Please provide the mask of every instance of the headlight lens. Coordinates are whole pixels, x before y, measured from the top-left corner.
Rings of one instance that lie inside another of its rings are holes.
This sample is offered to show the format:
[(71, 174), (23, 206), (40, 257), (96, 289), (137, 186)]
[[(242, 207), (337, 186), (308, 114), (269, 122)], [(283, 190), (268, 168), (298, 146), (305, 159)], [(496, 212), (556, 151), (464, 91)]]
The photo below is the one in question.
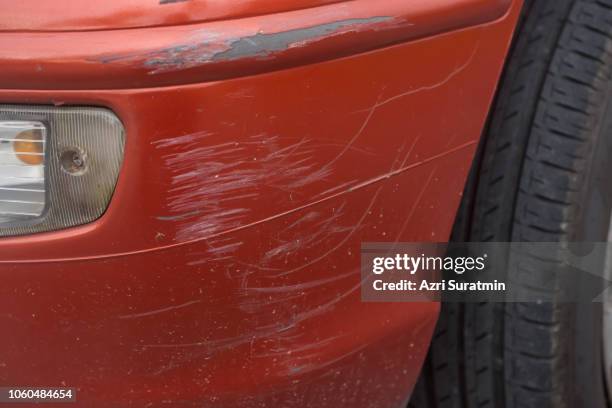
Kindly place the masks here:
[(40, 122), (20, 121), (1, 121), (0, 126), (0, 224), (12, 221), (25, 220), (41, 216), (45, 206), (45, 175), (44, 168), (46, 132), (45, 126)]
[(0, 105), (0, 237), (61, 229), (90, 222), (100, 217), (106, 209), (113, 193), (123, 158), (125, 138), (122, 124), (112, 112), (98, 108), (47, 107)]

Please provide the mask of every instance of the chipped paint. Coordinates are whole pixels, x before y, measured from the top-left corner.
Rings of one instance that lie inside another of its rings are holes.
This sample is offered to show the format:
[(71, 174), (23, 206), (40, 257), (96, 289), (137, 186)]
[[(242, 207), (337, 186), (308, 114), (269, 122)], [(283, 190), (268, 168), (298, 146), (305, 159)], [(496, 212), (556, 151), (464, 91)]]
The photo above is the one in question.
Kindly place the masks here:
[(223, 33), (207, 30), (200, 30), (191, 41), (156, 50), (135, 54), (112, 55), (102, 57), (97, 60), (103, 63), (140, 63), (149, 70), (149, 74), (156, 74), (170, 71), (186, 69), (208, 64), (249, 59), (267, 59), (279, 53), (295, 48), (299, 48), (326, 38), (343, 34), (368, 30), (381, 30), (381, 24), (395, 23), (395, 18), (388, 16), (373, 16), (375, 17), (345, 19), (311, 26), (272, 33), (259, 32), (239, 37), (228, 37)]
[(276, 33), (258, 33), (252, 36), (241, 38), (230, 42), (230, 48), (226, 51), (215, 54), (212, 60), (217, 61), (228, 61), (245, 58), (266, 57), (276, 52), (283, 51), (289, 48), (300, 45), (331, 35), (359, 29), (360, 27), (389, 21), (394, 19), (391, 17), (381, 17), (359, 18), (347, 19), (319, 25)]
[[(333, 177), (335, 164), (350, 150), (362, 151), (354, 145), (364, 135), (380, 109), (411, 96), (434, 90), (446, 85), (471, 65), (481, 43), (477, 42), (464, 61), (454, 67), (441, 79), (382, 98), (384, 87), (374, 103), (364, 112), (365, 116), (359, 127), (332, 159), (324, 163), (319, 162), (314, 154), (322, 148), (322, 144), (314, 139), (303, 138), (288, 145), (279, 135), (258, 134), (236, 141), (207, 145), (206, 141), (215, 136), (212, 132), (202, 131), (177, 137), (172, 137), (156, 141), (154, 145), (168, 153), (164, 154), (165, 165), (172, 175), (167, 206), (169, 214), (157, 215), (157, 220), (179, 224), (179, 231), (175, 237), (175, 241), (184, 242), (205, 237), (244, 226), (251, 215), (250, 207), (243, 204), (261, 197), (263, 189), (273, 189), (288, 194), (290, 201), (294, 192)], [(325, 190), (316, 197), (320, 199), (349, 192), (393, 176), (472, 145), (473, 141), (455, 146), (445, 146), (442, 152), (424, 159), (411, 161), (411, 154), (421, 139), (421, 135), (415, 135), (410, 148), (402, 160), (398, 157), (389, 171), (366, 180), (353, 180)], [(287, 242), (276, 250), (285, 253), (292, 247), (304, 245), (304, 242)]]

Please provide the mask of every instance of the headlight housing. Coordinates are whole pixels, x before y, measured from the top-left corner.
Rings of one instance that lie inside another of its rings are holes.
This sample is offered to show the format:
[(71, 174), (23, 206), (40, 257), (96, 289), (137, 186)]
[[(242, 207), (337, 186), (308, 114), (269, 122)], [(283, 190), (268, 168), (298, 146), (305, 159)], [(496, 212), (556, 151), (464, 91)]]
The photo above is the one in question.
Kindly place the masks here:
[(118, 118), (108, 110), (100, 108), (50, 107), (34, 106), (0, 105), (0, 236), (10, 236), (62, 229), (91, 222), (100, 217), (107, 208), (114, 190), (123, 158), (125, 139), (124, 129)]

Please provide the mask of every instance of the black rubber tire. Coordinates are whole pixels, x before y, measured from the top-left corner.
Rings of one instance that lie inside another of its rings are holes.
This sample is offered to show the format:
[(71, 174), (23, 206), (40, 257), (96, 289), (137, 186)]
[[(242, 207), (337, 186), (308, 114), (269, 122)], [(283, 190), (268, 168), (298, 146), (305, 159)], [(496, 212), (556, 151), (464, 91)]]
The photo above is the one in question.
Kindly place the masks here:
[[(478, 158), (473, 167), (454, 231), (454, 240), (504, 242), (511, 241), (548, 242), (607, 241), (612, 200), (612, 128), (612, 0), (527, 0), (525, 5)], [(409, 406), (416, 408), (500, 408), (538, 407), (601, 408), (608, 406), (603, 379), (601, 306), (555, 302), (542, 304), (528, 303), (482, 303), (476, 304), (444, 304), (427, 360)], [(539, 287), (554, 296), (559, 287)]]

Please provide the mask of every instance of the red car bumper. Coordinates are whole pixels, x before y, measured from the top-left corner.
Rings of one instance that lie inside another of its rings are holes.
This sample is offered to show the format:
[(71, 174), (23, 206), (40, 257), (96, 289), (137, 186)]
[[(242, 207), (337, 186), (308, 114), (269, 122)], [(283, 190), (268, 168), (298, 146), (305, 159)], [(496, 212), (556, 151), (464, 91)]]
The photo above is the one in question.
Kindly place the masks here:
[[(89, 407), (157, 406), (398, 406), (408, 398), (419, 372), (437, 318), (438, 304), (361, 303), (360, 298), (359, 243), (369, 241), (447, 241), (464, 183), (495, 89), (520, 4), (497, 1), (439, 1), (416, 20), (430, 24), (411, 31), (411, 4), (355, 1), (343, 19), (359, 26), (335, 25), (330, 30), (268, 52), (202, 62), (193, 56), (202, 48), (170, 49), (193, 34), (188, 26), (93, 32), (50, 33), (0, 33), (2, 65), (7, 67), (0, 80), (0, 100), (9, 103), (100, 105), (112, 109), (124, 123), (127, 137), (124, 163), (111, 205), (103, 217), (90, 225), (63, 231), (0, 240), (0, 385), (76, 387), (78, 402)], [(205, 49), (214, 56), (241, 46), (226, 38), (255, 38), (262, 26), (295, 32), (305, 16), (274, 15), (208, 23), (224, 40)], [(462, 5), (482, 11), (459, 23), (439, 10)], [(80, 39), (70, 47), (56, 42), (61, 38)], [(352, 56), (346, 56), (396, 42), (400, 44)], [(306, 26), (332, 24), (321, 17)], [(144, 30), (151, 35), (144, 38), (129, 33)], [(97, 49), (97, 39), (112, 39)]]

